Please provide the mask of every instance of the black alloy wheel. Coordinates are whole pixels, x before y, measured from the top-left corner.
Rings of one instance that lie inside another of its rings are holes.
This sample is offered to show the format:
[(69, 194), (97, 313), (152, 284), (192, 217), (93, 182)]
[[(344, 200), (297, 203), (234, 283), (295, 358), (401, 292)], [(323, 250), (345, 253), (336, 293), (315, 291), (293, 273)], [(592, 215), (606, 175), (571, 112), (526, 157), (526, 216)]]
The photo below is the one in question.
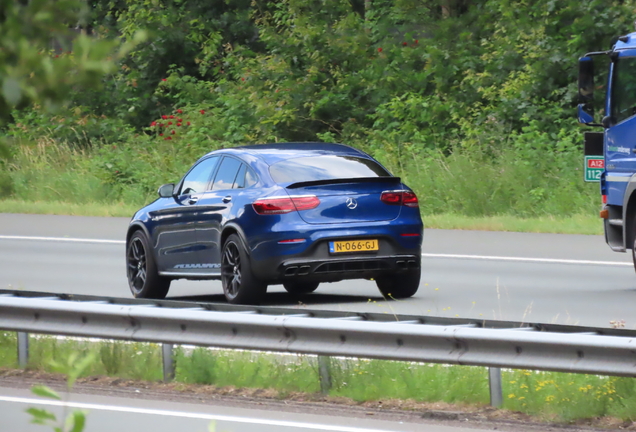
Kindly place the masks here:
[(135, 237), (130, 243), (128, 251), (128, 276), (130, 287), (133, 292), (137, 292), (141, 291), (146, 283), (146, 253), (140, 237)]
[(223, 253), (222, 268), (222, 279), (224, 290), (227, 296), (233, 298), (238, 295), (242, 280), (241, 267), (242, 263), (241, 262), (239, 250), (237, 244), (233, 242), (229, 242), (224, 249)]
[(296, 295), (308, 294), (313, 292), (319, 287), (319, 282), (284, 282), (283, 285), (286, 291), (291, 294)]
[(421, 273), (420, 268), (416, 270), (410, 270), (406, 272), (376, 278), (376, 285), (384, 297), (390, 299), (399, 299), (411, 297), (416, 293), (419, 287)]
[(154, 258), (150, 252), (145, 234), (141, 230), (134, 233), (129, 242), (126, 256), (127, 260), (127, 275), (130, 289), (134, 297), (139, 298), (143, 298), (162, 299), (166, 297), (170, 286), (170, 279), (159, 276)]
[(229, 303), (238, 304), (254, 304), (261, 301), (267, 289), (267, 285), (255, 277), (252, 272), (249, 259), (242, 242), (237, 234), (231, 234), (225, 242), (222, 249), (221, 270), (221, 277), (224, 294)]

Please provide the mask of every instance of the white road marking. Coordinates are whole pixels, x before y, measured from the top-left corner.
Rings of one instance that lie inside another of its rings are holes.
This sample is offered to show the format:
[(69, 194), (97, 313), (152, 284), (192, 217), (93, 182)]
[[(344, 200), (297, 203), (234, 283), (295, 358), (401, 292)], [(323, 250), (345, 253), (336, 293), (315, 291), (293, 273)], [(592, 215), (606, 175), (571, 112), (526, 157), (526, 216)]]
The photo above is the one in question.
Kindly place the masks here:
[[(622, 266), (631, 266), (634, 264), (627, 262), (597, 261), (589, 260), (560, 259), (542, 258), (520, 257), (491, 256), (473, 255), (449, 254), (422, 253), (422, 257), (431, 258), (468, 259), (475, 260), (498, 261), (526, 262), (537, 263), (570, 264), (587, 265)], [(26, 240), (80, 243), (107, 244), (125, 244), (124, 240), (87, 239), (81, 238), (53, 237), (18, 236), (0, 235), (0, 240), (4, 239), (9, 240)]]
[(47, 237), (25, 236), (20, 236), (0, 235), (0, 239), (11, 240), (24, 240), (47, 241), (81, 243), (108, 244), (125, 244), (125, 240), (116, 240), (94, 239), (73, 238), (61, 237)]
[(567, 264), (590, 265), (622, 266), (632, 266), (633, 264), (629, 262), (594, 261), (590, 260), (555, 259), (545, 258), (514, 257), (492, 256), (468, 255), (444, 254), (439, 254), (423, 253), (422, 256), (432, 258), (443, 258), (462, 259), (504, 261), (524, 262), (545, 263)]
[(71, 402), (66, 403), (60, 401), (18, 397), (0, 396), (0, 401), (7, 402), (21, 403), (32, 405), (41, 405), (61, 407), (67, 406), (71, 408), (120, 412), (151, 415), (165, 416), (220, 421), (225, 421), (239, 423), (265, 425), (300, 428), (324, 431), (345, 432), (391, 432), (386, 430), (359, 428), (343, 426), (287, 421), (282, 421), (258, 418), (249, 418), (232, 416), (162, 410), (109, 405)]

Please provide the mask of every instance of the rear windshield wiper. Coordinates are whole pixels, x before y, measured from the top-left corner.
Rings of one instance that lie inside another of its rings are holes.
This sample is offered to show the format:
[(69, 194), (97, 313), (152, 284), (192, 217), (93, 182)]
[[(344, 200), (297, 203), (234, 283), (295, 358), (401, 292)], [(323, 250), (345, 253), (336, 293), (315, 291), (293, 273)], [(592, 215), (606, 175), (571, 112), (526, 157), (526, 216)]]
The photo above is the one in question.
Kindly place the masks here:
[(368, 183), (379, 182), (400, 183), (401, 177), (385, 176), (383, 177), (371, 177), (349, 178), (328, 179), (307, 181), (293, 183), (285, 187), (288, 189), (292, 189), (313, 186), (333, 184), (356, 183), (362, 183), (360, 182)]

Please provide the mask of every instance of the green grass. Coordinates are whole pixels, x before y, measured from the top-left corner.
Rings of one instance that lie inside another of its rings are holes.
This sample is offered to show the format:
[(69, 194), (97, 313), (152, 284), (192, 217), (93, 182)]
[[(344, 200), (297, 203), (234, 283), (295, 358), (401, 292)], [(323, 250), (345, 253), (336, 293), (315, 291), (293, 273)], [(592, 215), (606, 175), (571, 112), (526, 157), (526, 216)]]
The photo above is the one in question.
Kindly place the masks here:
[[(347, 398), (357, 402), (397, 400), (409, 400), (423, 402), (443, 402), (460, 405), (485, 406), (489, 401), (487, 368), (359, 359), (332, 359), (331, 368), (333, 386), (330, 396)], [(527, 413), (541, 420), (569, 422), (582, 419), (612, 417), (627, 421), (636, 420), (636, 379), (590, 375), (520, 370), (503, 370), (502, 375), (504, 400), (503, 409)], [(317, 361), (315, 356), (282, 356), (270, 353), (178, 348), (176, 352), (176, 382), (186, 384), (275, 390), (274, 396), (284, 398), (293, 393), (315, 394), (320, 391)], [(101, 375), (133, 380), (160, 381), (162, 377), (161, 351), (159, 345), (150, 343), (96, 342), (40, 336), (31, 338), (29, 369), (50, 372), (55, 371), (52, 362), (64, 362), (71, 353), (87, 354), (95, 351), (98, 359), (83, 373), (83, 377)], [(0, 368), (16, 368), (16, 333), (0, 333)]]
[(30, 338), (29, 355), (29, 368), (49, 372), (56, 372), (52, 362), (60, 362), (68, 358), (71, 353), (76, 352), (83, 356), (92, 351), (97, 351), (99, 359), (86, 369), (83, 376), (104, 375), (138, 380), (155, 381), (162, 379), (162, 369), (161, 348), (158, 344), (138, 343), (126, 343), (106, 341), (92, 342), (84, 340), (62, 339), (46, 336), (37, 338)]
[(17, 334), (13, 332), (0, 332), (0, 367), (4, 367), (13, 368), (17, 367)]
[(4, 199), (0, 201), (0, 213), (46, 214), (57, 215), (91, 216), (112, 217), (130, 217), (138, 210), (140, 206), (133, 205), (122, 203), (114, 203), (110, 204), (104, 203), (84, 203), (86, 204), (52, 201), (27, 201), (15, 199)]
[(334, 387), (332, 394), (347, 397), (359, 402), (388, 399), (409, 399), (425, 402), (443, 402), (461, 404), (473, 404), (486, 405), (489, 400), (487, 369), (482, 367), (465, 367), (376, 360), (349, 360), (342, 363), (332, 362)]
[[(603, 233), (602, 221), (595, 215), (581, 215), (558, 217), (553, 216), (531, 217), (526, 218), (508, 215), (474, 217), (455, 214), (435, 214), (431, 215), (423, 215), (425, 228), (438, 229), (471, 230), (498, 231), (572, 234), (594, 234), (598, 235)], [(55, 215), (95, 216), (108, 217), (131, 217), (140, 206), (121, 203), (106, 204), (102, 203), (88, 203), (84, 204), (50, 201), (38, 201), (32, 202), (14, 199), (2, 199), (0, 203), (0, 213), (50, 214)]]
[[(426, 228), (582, 234), (602, 234), (602, 224), (597, 215), (600, 199), (597, 183), (584, 183), (582, 177), (582, 157), (579, 150), (558, 151), (547, 149), (532, 151), (509, 147), (492, 151), (460, 150), (451, 154), (427, 153), (399, 157), (382, 147), (374, 154), (392, 171), (417, 191)], [(101, 143), (92, 150), (78, 150), (49, 136), (43, 136), (36, 142), (17, 140), (4, 179), (9, 181), (11, 190), (0, 201), (0, 212), (130, 217), (140, 206), (156, 197), (156, 188), (162, 183), (175, 182), (191, 163), (206, 151), (192, 147), (177, 148), (163, 141), (157, 142), (146, 136), (115, 145)]]
[(425, 228), (464, 230), (504, 231), (519, 232), (549, 233), (603, 235), (603, 222), (597, 215), (586, 215), (564, 216), (560, 217), (552, 216), (529, 217), (525, 218), (511, 215), (473, 217), (455, 214), (441, 214), (437, 215), (423, 215)]
[(558, 219), (580, 214), (593, 215), (597, 213), (601, 201), (598, 183), (585, 183), (582, 172), (583, 158), (580, 150), (557, 151), (549, 148), (536, 152), (508, 147), (487, 151), (472, 149), (459, 150), (449, 155), (435, 153), (428, 155), (413, 155), (395, 160), (389, 155), (377, 155), (397, 175), (403, 178), (407, 184), (417, 192), (423, 214), (454, 214), (475, 217), (507, 215), (523, 218), (542, 218), (551, 216)]
[(317, 376), (317, 367), (315, 358), (306, 356), (290, 357), (281, 362), (281, 357), (273, 354), (225, 351), (211, 351), (200, 347), (189, 352), (179, 349), (176, 356), (177, 367), (175, 380), (189, 384), (211, 384), (222, 387), (229, 386), (238, 387), (275, 389), (283, 393), (294, 392), (303, 392), (314, 393), (320, 390), (319, 382)]

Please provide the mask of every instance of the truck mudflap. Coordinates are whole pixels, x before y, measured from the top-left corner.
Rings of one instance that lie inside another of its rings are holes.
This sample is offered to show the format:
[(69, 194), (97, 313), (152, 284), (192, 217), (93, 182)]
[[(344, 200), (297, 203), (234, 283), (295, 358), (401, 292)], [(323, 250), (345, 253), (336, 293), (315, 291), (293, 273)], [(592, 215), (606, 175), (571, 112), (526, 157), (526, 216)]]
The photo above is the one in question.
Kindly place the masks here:
[[(601, 214), (604, 214), (604, 226), (605, 240), (612, 250), (618, 252), (626, 252), (626, 245), (624, 240), (623, 215), (623, 206), (604, 205)], [(631, 244), (627, 246), (631, 248)]]

